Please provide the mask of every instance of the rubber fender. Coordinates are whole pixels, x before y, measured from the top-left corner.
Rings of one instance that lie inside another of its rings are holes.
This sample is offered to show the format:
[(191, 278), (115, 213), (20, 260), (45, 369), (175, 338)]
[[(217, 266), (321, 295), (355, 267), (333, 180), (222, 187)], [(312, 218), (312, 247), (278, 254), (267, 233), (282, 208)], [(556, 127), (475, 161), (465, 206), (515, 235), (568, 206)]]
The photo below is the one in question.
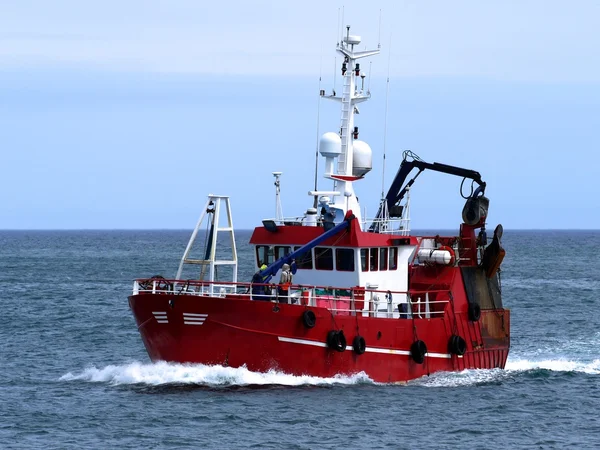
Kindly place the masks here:
[(353, 349), (358, 355), (362, 355), (365, 352), (366, 348), (366, 342), (365, 340), (362, 336), (358, 335), (353, 339)]
[(346, 347), (346, 339), (342, 330), (337, 331), (332, 329), (327, 336), (327, 346), (330, 348), (339, 352), (345, 351)]
[(410, 350), (411, 350), (411, 356), (414, 361), (419, 364), (423, 364), (427, 350), (426, 344), (421, 340), (417, 340), (412, 343)]
[(315, 313), (311, 310), (306, 310), (303, 312), (302, 319), (303, 323), (305, 327), (310, 329), (316, 326), (316, 318)]
[(479, 305), (476, 303), (471, 303), (470, 301), (468, 308), (468, 312), (469, 320), (473, 322), (477, 322), (480, 318), (481, 314), (481, 310)]
[(449, 340), (448, 349), (450, 353), (455, 354), (461, 356), (465, 354), (466, 350), (466, 341), (460, 336), (456, 335), (452, 335)]

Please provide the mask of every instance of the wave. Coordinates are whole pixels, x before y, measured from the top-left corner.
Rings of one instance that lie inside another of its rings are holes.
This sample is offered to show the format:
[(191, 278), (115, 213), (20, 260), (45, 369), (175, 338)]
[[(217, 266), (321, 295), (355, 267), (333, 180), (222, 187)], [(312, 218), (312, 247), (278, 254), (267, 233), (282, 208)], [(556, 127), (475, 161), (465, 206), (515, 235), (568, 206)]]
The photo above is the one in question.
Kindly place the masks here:
[(527, 359), (518, 359), (512, 360), (508, 359), (505, 369), (472, 369), (459, 372), (444, 372), (436, 373), (428, 377), (423, 377), (408, 384), (430, 387), (455, 387), (479, 385), (496, 384), (512, 380), (517, 380), (521, 377), (537, 376), (542, 372), (569, 373), (581, 373), (591, 375), (600, 375), (600, 359), (594, 360), (590, 362), (574, 361), (566, 359), (549, 359), (536, 361)]
[(60, 377), (59, 381), (81, 381), (103, 383), (118, 385), (145, 384), (155, 386), (174, 384), (182, 384), (215, 387), (242, 386), (257, 386), (276, 385), (293, 386), (312, 385), (317, 386), (340, 385), (352, 385), (372, 382), (364, 372), (350, 376), (337, 376), (329, 378), (323, 378), (311, 376), (295, 376), (272, 370), (266, 373), (252, 372), (245, 367), (235, 368), (219, 366), (211, 366), (199, 364), (178, 364), (162, 362), (148, 363), (133, 362), (125, 365), (111, 365), (101, 368), (91, 366), (78, 373), (68, 373)]
[[(162, 362), (152, 363), (133, 362), (125, 365), (110, 365), (100, 368), (91, 366), (78, 373), (68, 373), (60, 377), (59, 381), (79, 381), (101, 383), (108, 383), (112, 385), (131, 385), (140, 384), (152, 386), (171, 385), (191, 385), (213, 387), (231, 387), (281, 385), (286, 386), (319, 386), (376, 384), (363, 372), (349, 376), (338, 375), (330, 378), (324, 378), (312, 376), (295, 376), (272, 370), (265, 373), (253, 372), (244, 367), (236, 368), (195, 364), (178, 364)], [(486, 370), (472, 369), (459, 372), (442, 372), (410, 381), (408, 385), (432, 387), (455, 387), (501, 383), (524, 376), (536, 375), (543, 371), (562, 373), (581, 373), (591, 375), (600, 375), (600, 358), (589, 362), (576, 361), (565, 359), (549, 359), (537, 361), (526, 359), (509, 359), (505, 369), (496, 369)]]
[(574, 361), (566, 359), (549, 359), (537, 361), (531, 361), (526, 359), (512, 360), (508, 359), (505, 370), (512, 372), (517, 372), (543, 370), (558, 372), (576, 372), (595, 375), (600, 375), (600, 359), (597, 359), (590, 362), (578, 361)]

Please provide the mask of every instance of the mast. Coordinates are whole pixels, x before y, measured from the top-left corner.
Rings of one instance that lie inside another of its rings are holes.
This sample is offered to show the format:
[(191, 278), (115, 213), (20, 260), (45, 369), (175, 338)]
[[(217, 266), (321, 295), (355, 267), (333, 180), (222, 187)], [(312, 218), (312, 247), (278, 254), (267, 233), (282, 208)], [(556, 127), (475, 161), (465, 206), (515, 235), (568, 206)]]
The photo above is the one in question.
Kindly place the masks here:
[[(350, 33), (350, 26), (345, 26), (345, 33), (335, 50), (343, 56), (341, 68), (342, 82), (342, 90), (341, 95), (336, 94), (335, 88), (332, 95), (327, 96), (321, 91), (321, 96), (341, 103), (341, 116), (339, 133), (331, 138), (332, 133), (326, 133), (322, 138), (320, 146), (320, 152), (326, 159), (326, 170), (325, 177), (334, 180), (333, 190), (329, 193), (314, 191), (308, 194), (323, 195), (331, 195), (335, 198), (330, 205), (345, 213), (351, 209), (361, 223), (360, 206), (352, 186), (353, 182), (362, 178), (371, 168), (371, 150), (366, 142), (358, 141), (359, 131), (355, 124), (354, 115), (359, 113), (357, 105), (370, 99), (370, 90), (365, 90), (364, 81), (365, 75), (361, 70), (359, 59), (369, 57), (380, 53), (380, 49), (360, 51), (355, 51), (355, 47), (361, 43), (361, 37)], [(337, 157), (336, 172), (333, 172), (333, 161)], [(355, 150), (360, 156), (360, 160), (354, 161)]]
[(356, 85), (356, 78), (361, 76), (360, 64), (356, 62), (359, 59), (379, 54), (380, 50), (375, 50), (355, 52), (354, 46), (360, 44), (361, 40), (360, 36), (350, 35), (350, 26), (346, 26), (346, 34), (337, 50), (344, 58), (341, 68), (343, 80), (343, 88), (341, 97), (328, 97), (341, 101), (341, 123), (340, 128), (341, 148), (342, 152), (338, 159), (338, 175), (346, 176), (350, 177), (353, 176), (353, 139), (358, 139), (358, 128), (354, 126), (354, 115), (357, 110), (356, 105), (369, 99), (370, 97), (370, 92), (366, 92), (362, 89), (358, 93)]

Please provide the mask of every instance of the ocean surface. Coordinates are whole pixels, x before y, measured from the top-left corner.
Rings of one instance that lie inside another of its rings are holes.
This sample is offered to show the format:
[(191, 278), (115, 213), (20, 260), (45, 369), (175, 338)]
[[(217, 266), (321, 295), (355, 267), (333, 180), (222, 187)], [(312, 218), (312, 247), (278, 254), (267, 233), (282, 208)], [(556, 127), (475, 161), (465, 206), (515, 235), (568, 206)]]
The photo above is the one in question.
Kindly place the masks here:
[[(150, 363), (127, 303), (133, 279), (158, 274), (173, 278), (190, 231), (0, 231), (0, 289), (3, 311), (0, 332), (0, 448), (269, 448), (280, 449), (367, 448), (379, 449), (600, 448), (600, 231), (506, 231), (503, 240), (507, 253), (502, 272), (504, 306), (511, 309), (512, 346), (506, 370), (478, 370), (437, 374), (400, 385), (376, 384), (364, 375), (326, 379), (290, 376), (282, 373), (250, 373), (247, 369)], [(242, 262), (251, 258), (247, 231), (239, 231), (236, 236)], [(253, 269), (241, 266), (240, 279), (249, 278)]]

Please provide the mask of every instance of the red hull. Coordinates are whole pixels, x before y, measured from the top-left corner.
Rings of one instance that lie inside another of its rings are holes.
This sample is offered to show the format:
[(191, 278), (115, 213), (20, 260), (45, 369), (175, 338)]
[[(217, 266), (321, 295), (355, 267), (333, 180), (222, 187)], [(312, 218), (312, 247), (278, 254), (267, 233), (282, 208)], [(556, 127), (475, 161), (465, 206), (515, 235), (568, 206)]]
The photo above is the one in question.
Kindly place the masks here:
[[(130, 296), (129, 301), (145, 346), (152, 360), (182, 363), (197, 363), (238, 367), (244, 365), (251, 371), (265, 372), (272, 369), (295, 375), (308, 375), (322, 377), (363, 372), (376, 382), (403, 382), (439, 371), (459, 371), (465, 369), (504, 368), (509, 350), (509, 311), (504, 309), (482, 311), (478, 322), (469, 321), (467, 311), (448, 309), (443, 317), (427, 319), (391, 319), (354, 316), (333, 315), (328, 309), (249, 300), (244, 298), (211, 297), (192, 295), (171, 295), (164, 293), (144, 293)], [(332, 330), (342, 330), (347, 339), (347, 349), (341, 352), (328, 348), (326, 344), (327, 335)], [(410, 353), (411, 344), (418, 339), (424, 341), (428, 352), (422, 364), (415, 362)], [(466, 351), (462, 357), (449, 352), (449, 341), (452, 335), (459, 335), (467, 342)], [(306, 328), (301, 317), (306, 309), (312, 310), (317, 318), (315, 328)], [(352, 348), (353, 338), (358, 335), (364, 337), (367, 351), (359, 355)]]

